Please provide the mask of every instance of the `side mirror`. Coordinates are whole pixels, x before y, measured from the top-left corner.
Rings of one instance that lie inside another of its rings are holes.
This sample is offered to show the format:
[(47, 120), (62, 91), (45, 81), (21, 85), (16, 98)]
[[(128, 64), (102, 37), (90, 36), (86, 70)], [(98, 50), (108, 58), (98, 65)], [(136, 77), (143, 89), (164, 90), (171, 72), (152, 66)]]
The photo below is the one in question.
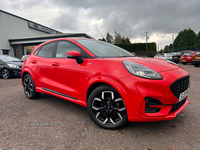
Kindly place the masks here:
[(74, 50), (67, 52), (67, 57), (72, 59), (76, 59), (77, 63), (80, 64), (84, 62), (83, 58), (81, 57), (81, 53), (77, 51), (72, 51)]

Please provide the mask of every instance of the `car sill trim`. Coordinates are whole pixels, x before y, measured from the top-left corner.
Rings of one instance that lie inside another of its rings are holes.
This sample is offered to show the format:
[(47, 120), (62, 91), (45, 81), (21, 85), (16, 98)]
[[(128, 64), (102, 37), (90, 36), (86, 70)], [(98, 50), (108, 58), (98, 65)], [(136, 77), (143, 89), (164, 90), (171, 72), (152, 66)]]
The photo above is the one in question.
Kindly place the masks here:
[(43, 89), (50, 92), (63, 96), (69, 98), (76, 100), (78, 100), (78, 99), (64, 94), (54, 91), (50, 89), (45, 88), (41, 88)]

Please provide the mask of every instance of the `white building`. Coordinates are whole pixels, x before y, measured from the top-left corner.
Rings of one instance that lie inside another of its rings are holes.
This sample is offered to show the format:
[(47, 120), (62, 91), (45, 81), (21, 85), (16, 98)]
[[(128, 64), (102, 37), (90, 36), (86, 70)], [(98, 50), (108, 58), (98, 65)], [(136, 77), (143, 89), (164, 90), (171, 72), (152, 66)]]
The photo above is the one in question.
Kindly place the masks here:
[(84, 33), (63, 34), (63, 33), (45, 26), (23, 18), (9, 13), (2, 10), (0, 10), (0, 54), (5, 54), (13, 56), (20, 58), (24, 55), (29, 55), (35, 46), (41, 43), (52, 39), (66, 37), (82, 37), (93, 38), (88, 35)]

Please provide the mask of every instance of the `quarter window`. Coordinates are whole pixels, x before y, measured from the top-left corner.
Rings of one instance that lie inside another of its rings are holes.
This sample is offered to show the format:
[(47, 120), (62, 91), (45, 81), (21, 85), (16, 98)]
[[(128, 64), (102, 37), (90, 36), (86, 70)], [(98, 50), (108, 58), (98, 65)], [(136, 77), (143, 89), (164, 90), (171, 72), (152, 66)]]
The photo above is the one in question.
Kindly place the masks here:
[(81, 52), (81, 49), (77, 46), (74, 44), (70, 42), (64, 41), (60, 41), (58, 44), (58, 46), (56, 56), (58, 58), (66, 58), (67, 56), (67, 52), (72, 51), (73, 50), (74, 52), (74, 50), (80, 52)]
[(51, 58), (52, 56), (55, 45), (55, 42), (53, 42), (43, 45), (39, 52), (38, 51), (37, 55), (42, 57)]

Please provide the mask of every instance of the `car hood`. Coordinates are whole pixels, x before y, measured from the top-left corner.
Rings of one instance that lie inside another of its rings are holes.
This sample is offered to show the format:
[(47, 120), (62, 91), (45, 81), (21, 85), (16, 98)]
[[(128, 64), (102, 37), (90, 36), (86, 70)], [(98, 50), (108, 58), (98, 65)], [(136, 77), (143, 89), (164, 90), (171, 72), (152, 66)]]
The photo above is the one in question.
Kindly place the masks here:
[(152, 58), (134, 57), (123, 57), (121, 58), (113, 58), (116, 59), (118, 61), (128, 61), (140, 64), (150, 68), (151, 69), (157, 72), (161, 72), (171, 70), (180, 68), (181, 67), (172, 62), (166, 61), (162, 59)]
[(7, 62), (7, 64), (13, 64), (19, 66), (23, 66), (23, 62), (19, 61), (9, 61), (11, 62)]

